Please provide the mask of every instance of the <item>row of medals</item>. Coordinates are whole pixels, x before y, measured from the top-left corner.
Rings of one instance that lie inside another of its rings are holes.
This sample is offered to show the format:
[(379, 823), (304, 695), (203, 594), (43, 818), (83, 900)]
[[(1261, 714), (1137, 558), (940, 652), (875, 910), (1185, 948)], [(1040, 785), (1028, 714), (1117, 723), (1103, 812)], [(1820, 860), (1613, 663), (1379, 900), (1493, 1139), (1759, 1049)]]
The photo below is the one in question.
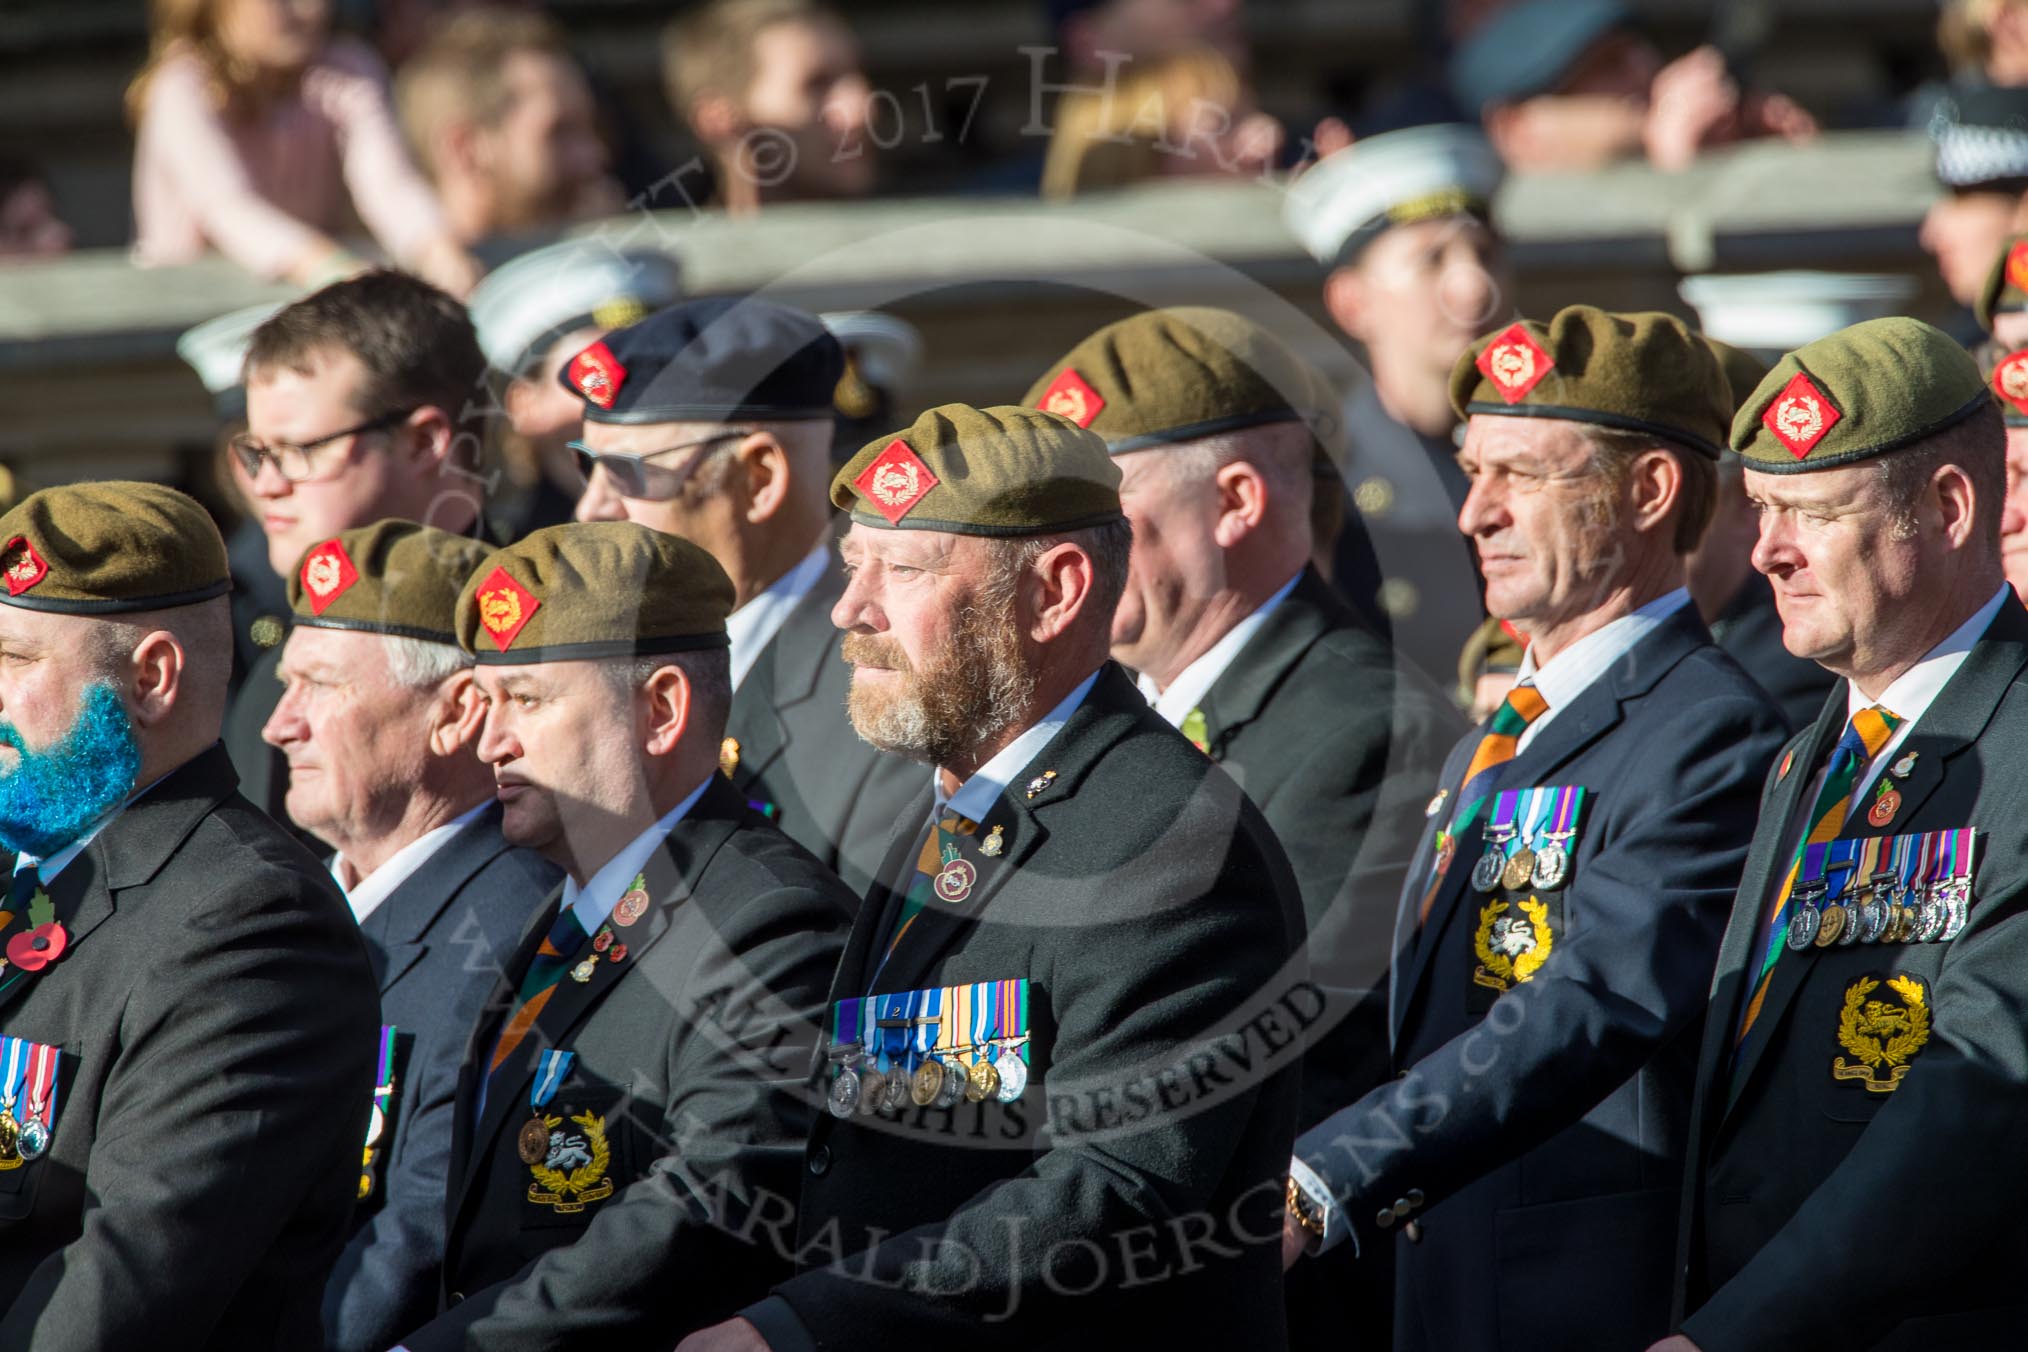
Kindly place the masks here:
[(1838, 945), (1948, 941), (1954, 938), (1967, 922), (1970, 891), (1969, 881), (1956, 879), (1906, 889), (1895, 873), (1880, 873), (1869, 879), (1866, 898), (1855, 905), (1839, 902), (1821, 904), (1828, 888), (1821, 880), (1797, 886), (1785, 941), (1792, 952)]
[(1502, 852), (1506, 837), (1490, 842), (1475, 865), (1471, 877), (1472, 884), (1483, 894), (1502, 887), (1514, 891), (1526, 889), (1553, 890), (1561, 886), (1569, 875), (1569, 851), (1564, 843), (1573, 833), (1552, 833), (1536, 849), (1525, 846), (1509, 857)]
[(1018, 1049), (1019, 1040), (967, 1064), (955, 1056), (926, 1056), (912, 1073), (897, 1067), (889, 1071), (862, 1065), (864, 1054), (858, 1044), (845, 1044), (832, 1048), (831, 1059), (838, 1063), (828, 1100), (829, 1111), (837, 1118), (878, 1113), (897, 1114), (911, 1105), (924, 1108), (953, 1108), (961, 1101), (979, 1103), (991, 1099), (1010, 1104), (1021, 1096), (1027, 1086), (1028, 1068)]
[(18, 1121), (10, 1109), (0, 1109), (0, 1160), (35, 1160), (46, 1152), (49, 1143), (48, 1130), (38, 1118), (32, 1118), (24, 1124)]

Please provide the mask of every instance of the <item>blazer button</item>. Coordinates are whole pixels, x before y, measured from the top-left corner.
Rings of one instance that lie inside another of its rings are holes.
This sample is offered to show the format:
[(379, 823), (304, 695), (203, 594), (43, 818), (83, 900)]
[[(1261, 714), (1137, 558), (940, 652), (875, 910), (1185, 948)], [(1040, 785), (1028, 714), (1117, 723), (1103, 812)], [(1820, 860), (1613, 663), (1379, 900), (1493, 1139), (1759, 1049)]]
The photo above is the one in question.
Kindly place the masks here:
[(828, 1172), (831, 1162), (831, 1152), (828, 1145), (819, 1145), (810, 1152), (808, 1158), (808, 1170), (812, 1175), (821, 1177)]
[(466, 1297), (463, 1292), (454, 1291), (449, 1294), (449, 1304), (454, 1306), (462, 1302)]

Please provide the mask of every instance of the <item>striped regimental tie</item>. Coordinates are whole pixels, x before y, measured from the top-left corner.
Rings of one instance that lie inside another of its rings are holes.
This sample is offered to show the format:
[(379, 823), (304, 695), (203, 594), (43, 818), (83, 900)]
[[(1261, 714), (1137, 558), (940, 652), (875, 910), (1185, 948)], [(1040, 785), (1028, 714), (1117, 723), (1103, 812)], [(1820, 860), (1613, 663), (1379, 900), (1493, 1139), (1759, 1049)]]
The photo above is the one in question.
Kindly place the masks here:
[[(1443, 834), (1454, 841), (1463, 836), (1474, 823), (1489, 794), (1498, 769), (1514, 757), (1522, 732), (1549, 708), (1547, 700), (1531, 685), (1516, 685), (1490, 720), (1489, 729), (1475, 750), (1464, 777), (1458, 801), (1463, 805), (1451, 826)], [(1455, 848), (1445, 849), (1440, 845), (1437, 865), (1419, 907), (1418, 927), (1425, 923), (1442, 882), (1455, 855)]]

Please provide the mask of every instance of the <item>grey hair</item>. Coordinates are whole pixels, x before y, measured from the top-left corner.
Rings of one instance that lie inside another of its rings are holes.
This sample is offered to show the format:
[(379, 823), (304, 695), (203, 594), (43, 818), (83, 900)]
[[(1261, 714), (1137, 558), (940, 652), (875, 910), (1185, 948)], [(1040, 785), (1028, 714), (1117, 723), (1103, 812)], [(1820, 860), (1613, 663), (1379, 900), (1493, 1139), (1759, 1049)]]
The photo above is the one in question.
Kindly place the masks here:
[(414, 690), (437, 686), (454, 675), (473, 666), (475, 660), (455, 645), (403, 636), (382, 635), (382, 644), (390, 676), (398, 685)]
[(1308, 514), (1314, 489), (1315, 435), (1307, 425), (1297, 421), (1284, 421), (1210, 435), (1152, 450), (1171, 482), (1206, 481), (1226, 465), (1242, 460), (1254, 467), (1267, 482), (1271, 493), (1302, 515)]
[(1132, 542), (1131, 526), (1124, 516), (1116, 521), (1072, 531), (1046, 535), (990, 540), (990, 569), (981, 589), (987, 605), (1002, 605), (1011, 600), (1020, 577), (1047, 551), (1065, 543), (1076, 545), (1092, 559), (1094, 576), (1092, 603), (1095, 612), (1110, 618), (1125, 588)]
[(1997, 553), (2001, 510), (2006, 493), (2005, 426), (1997, 403), (1988, 400), (1975, 414), (1918, 445), (1876, 458), (1883, 492), (1893, 516), (1890, 531), (1895, 540), (1911, 539), (1917, 532), (1917, 505), (1940, 469), (1947, 464), (1959, 467), (1973, 483), (1980, 532), (1987, 547)]
[(662, 668), (672, 666), (682, 671), (691, 689), (691, 697), (696, 710), (693, 719), (697, 726), (709, 730), (714, 738), (721, 735), (729, 714), (733, 694), (729, 650), (720, 649), (605, 659), (598, 666), (615, 695), (630, 696)]

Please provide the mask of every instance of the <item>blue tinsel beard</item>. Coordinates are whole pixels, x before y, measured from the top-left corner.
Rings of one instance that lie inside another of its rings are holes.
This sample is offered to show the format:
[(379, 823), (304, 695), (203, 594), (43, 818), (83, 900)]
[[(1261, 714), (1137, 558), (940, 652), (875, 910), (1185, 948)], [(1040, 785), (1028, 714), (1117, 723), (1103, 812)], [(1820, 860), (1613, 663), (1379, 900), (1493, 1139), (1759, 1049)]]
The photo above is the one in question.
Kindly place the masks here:
[(117, 691), (109, 683), (97, 682), (85, 687), (76, 719), (65, 736), (42, 750), (29, 750), (12, 722), (0, 719), (0, 744), (14, 749), (18, 757), (11, 769), (0, 770), (0, 846), (44, 859), (78, 840), (100, 817), (123, 802), (134, 788), (141, 759), (131, 720)]

